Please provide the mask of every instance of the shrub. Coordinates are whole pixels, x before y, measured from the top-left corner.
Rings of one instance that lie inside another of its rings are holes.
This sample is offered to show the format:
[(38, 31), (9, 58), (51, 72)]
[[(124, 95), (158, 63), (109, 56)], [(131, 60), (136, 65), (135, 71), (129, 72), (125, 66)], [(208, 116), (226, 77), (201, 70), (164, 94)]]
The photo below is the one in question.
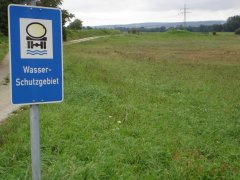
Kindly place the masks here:
[(63, 41), (66, 41), (67, 39), (67, 34), (65, 26), (64, 28), (63, 26), (62, 31)]
[(217, 35), (217, 32), (212, 32), (213, 35)]
[(240, 29), (239, 27), (236, 31), (235, 29), (235, 34), (240, 35)]
[(128, 34), (135, 34), (139, 35), (140, 34), (140, 30), (136, 28), (133, 28), (128, 30)]

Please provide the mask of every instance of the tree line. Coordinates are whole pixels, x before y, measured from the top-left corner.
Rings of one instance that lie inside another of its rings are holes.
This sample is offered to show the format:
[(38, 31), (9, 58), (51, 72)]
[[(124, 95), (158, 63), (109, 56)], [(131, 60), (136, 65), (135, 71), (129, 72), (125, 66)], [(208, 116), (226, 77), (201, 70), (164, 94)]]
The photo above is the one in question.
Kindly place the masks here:
[(204, 25), (202, 25), (198, 26), (200, 27), (196, 27), (188, 26), (189, 27), (180, 26), (167, 28), (163, 26), (162, 27), (150, 28), (141, 27), (139, 28), (133, 28), (119, 27), (115, 29), (117, 29), (126, 32), (135, 34), (138, 32), (165, 32), (172, 29), (187, 30), (193, 32), (233, 32), (239, 29), (240, 27), (240, 17), (239, 15), (235, 15), (237, 16), (229, 17), (227, 20), (225, 24)]
[(208, 25), (210, 26), (202, 25), (198, 27), (188, 27), (187, 30), (195, 32), (234, 32), (238, 29), (240, 28), (240, 16), (238, 15), (231, 17), (228, 18), (226, 23), (221, 25), (222, 24)]
[[(0, 3), (0, 33), (7, 36), (8, 34), (8, 5), (11, 4), (18, 4), (29, 5), (31, 4), (31, 0), (1, 0)], [(63, 35), (63, 39), (65, 40), (67, 35), (65, 27), (65, 24), (69, 21), (74, 17), (74, 14), (70, 13), (66, 10), (65, 9), (61, 9), (62, 11), (62, 17)], [(38, 1), (37, 4), (39, 6), (47, 7), (51, 7), (60, 8), (60, 5), (62, 5), (63, 0), (40, 0), (42, 1)]]

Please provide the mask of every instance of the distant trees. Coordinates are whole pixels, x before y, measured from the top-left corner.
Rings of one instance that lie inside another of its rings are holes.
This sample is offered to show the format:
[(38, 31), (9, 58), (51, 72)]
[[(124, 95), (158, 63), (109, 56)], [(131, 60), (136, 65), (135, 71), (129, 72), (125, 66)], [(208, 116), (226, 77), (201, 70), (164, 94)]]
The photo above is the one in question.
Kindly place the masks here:
[[(163, 26), (161, 27), (151, 28), (141, 27), (136, 29), (140, 31), (141, 32), (164, 32), (173, 29), (183, 30), (187, 30), (193, 32), (201, 32), (205, 33), (212, 32), (233, 32), (240, 28), (240, 17), (239, 15), (235, 15), (237, 16), (229, 17), (226, 23), (224, 24), (205, 25), (201, 25), (197, 27), (190, 26), (186, 27), (186, 28), (181, 25), (180, 26), (167, 28)], [(133, 29), (135, 28), (120, 27), (117, 27), (118, 30), (130, 33), (135, 33), (137, 32)]]
[(223, 25), (219, 24), (216, 24), (211, 26), (211, 31), (216, 32), (222, 32), (223, 30)]
[(209, 32), (210, 28), (209, 26), (204, 25), (200, 25), (199, 30), (201, 32)]
[(116, 29), (124, 32), (128, 32), (130, 35), (130, 33), (134, 34), (138, 34), (140, 32), (163, 32), (167, 31), (167, 28), (163, 26), (162, 27), (156, 28), (148, 28), (142, 27), (138, 28), (134, 28), (118, 27), (114, 29)]
[(160, 26), (162, 27), (152, 28), (145, 28), (143, 27), (139, 28), (139, 31), (144, 32), (164, 32), (168, 29), (164, 26)]
[(138, 34), (139, 35), (140, 34), (140, 30), (137, 28), (131, 28), (133, 29), (129, 29), (128, 32), (130, 34)]
[(83, 29), (90, 30), (94, 29), (93, 28), (89, 26), (85, 26), (87, 27), (83, 27)]
[(72, 22), (71, 22), (67, 28), (74, 30), (81, 30), (83, 28), (82, 23), (83, 22), (79, 19), (76, 19)]
[(240, 16), (238, 15), (231, 17), (228, 18), (226, 23), (222, 25), (220, 24), (211, 25), (207, 26), (206, 25), (202, 25), (199, 27), (188, 27), (189, 32), (190, 31), (201, 32), (233, 32), (239, 28), (240, 28)]

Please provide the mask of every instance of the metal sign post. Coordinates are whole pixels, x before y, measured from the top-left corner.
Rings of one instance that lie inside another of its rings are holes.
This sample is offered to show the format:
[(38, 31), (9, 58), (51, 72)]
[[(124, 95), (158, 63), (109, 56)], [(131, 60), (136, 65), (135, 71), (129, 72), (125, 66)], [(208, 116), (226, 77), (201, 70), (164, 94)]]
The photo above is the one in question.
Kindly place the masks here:
[(31, 150), (32, 168), (32, 179), (35, 180), (40, 180), (41, 178), (40, 153), (40, 134), (39, 111), (39, 105), (31, 105), (30, 108), (30, 123), (31, 141)]
[[(40, 155), (40, 122), (39, 105), (37, 104), (33, 104), (35, 105), (30, 105), (30, 126), (31, 144), (31, 150), (32, 168), (32, 179), (35, 180), (40, 180), (41, 178), (41, 174)], [(33, 5), (31, 6), (36, 6), (36, 0), (32, 0), (31, 4)]]
[(56, 8), (36, 7), (36, 0), (31, 0), (31, 6), (15, 5), (9, 5), (8, 9), (9, 25), (9, 39), (10, 61), (11, 96), (12, 104), (17, 105), (30, 105), (30, 122), (31, 144), (32, 174), (32, 180), (41, 180), (40, 155), (40, 128), (39, 105), (46, 103), (59, 103), (63, 101), (63, 70), (62, 37), (62, 17), (61, 10)]

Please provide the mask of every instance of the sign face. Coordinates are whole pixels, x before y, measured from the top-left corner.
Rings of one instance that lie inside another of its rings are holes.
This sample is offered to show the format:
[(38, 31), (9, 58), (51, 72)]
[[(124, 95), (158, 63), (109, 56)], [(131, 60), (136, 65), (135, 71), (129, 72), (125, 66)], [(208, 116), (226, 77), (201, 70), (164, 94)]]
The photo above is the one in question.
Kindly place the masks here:
[(9, 12), (9, 36), (10, 64), (11, 88), (12, 104), (37, 104), (59, 102), (63, 102), (63, 64), (62, 57), (63, 59), (62, 50), (62, 24), (61, 19), (62, 17), (61, 10), (53, 8), (38, 7), (15, 5), (9, 5), (8, 14)]

